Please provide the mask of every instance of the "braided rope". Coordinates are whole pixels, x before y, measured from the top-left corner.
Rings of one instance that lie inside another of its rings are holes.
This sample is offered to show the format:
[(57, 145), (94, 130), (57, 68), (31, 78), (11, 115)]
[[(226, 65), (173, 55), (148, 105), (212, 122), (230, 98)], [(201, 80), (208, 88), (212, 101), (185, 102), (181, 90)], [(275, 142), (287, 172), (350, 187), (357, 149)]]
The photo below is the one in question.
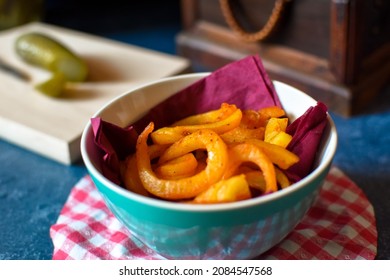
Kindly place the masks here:
[(270, 16), (265, 24), (262, 29), (258, 31), (253, 33), (249, 33), (244, 30), (237, 21), (231, 9), (230, 5), (229, 0), (220, 0), (220, 6), (224, 17), (226, 22), (233, 31), (242, 39), (249, 42), (254, 42), (263, 40), (271, 34), (281, 17), (282, 12), (287, 2), (292, 0), (276, 0), (274, 7)]

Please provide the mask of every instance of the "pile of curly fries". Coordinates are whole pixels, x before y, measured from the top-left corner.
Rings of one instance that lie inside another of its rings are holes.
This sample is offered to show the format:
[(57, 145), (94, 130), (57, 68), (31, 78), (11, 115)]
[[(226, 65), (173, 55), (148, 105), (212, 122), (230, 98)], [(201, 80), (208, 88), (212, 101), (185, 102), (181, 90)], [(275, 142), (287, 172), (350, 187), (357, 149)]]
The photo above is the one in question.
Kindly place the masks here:
[(241, 110), (234, 105), (223, 103), (219, 109), (185, 118), (174, 123), (170, 126), (161, 128), (154, 131), (154, 122), (150, 123), (138, 137), (135, 153), (127, 157), (121, 167), (121, 175), (126, 188), (132, 192), (151, 197), (156, 197), (166, 200), (200, 204), (223, 203), (249, 199), (255, 196), (271, 193), (292, 185), (284, 171), (299, 161), (298, 156), (286, 149), (293, 137), (285, 132), (289, 121), (283, 109), (276, 107), (269, 107), (258, 110)]

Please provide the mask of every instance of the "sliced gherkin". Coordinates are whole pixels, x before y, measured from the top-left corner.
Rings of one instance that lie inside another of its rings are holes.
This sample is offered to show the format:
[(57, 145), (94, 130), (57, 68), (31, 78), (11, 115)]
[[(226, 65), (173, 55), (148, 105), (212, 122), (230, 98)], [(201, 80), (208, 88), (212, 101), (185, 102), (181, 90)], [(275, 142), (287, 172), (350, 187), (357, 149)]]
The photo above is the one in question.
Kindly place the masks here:
[[(81, 82), (86, 80), (88, 73), (88, 67), (84, 60), (82, 59), (71, 50), (56, 40), (44, 34), (33, 32), (24, 34), (17, 38), (15, 45), (16, 53), (26, 62), (54, 73), (52, 78), (51, 78), (45, 83), (36, 86), (37, 89), (56, 89), (63, 86), (66, 81), (77, 82)], [(52, 96), (57, 96), (60, 94), (48, 94)], [(55, 85), (56, 81), (57, 82), (62, 84)], [(64, 77), (59, 78), (61, 75)]]
[(53, 97), (57, 97), (61, 96), (64, 87), (66, 82), (65, 76), (60, 72), (54, 72), (51, 78), (39, 84), (35, 85), (35, 89), (49, 96)]

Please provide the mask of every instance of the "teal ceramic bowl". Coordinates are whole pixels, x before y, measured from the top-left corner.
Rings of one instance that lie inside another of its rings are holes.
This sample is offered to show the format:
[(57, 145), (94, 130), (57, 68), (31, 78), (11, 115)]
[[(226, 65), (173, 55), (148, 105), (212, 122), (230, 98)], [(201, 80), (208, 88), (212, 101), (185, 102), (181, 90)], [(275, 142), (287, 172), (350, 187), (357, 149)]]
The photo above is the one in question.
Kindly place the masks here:
[[(315, 200), (330, 168), (337, 147), (337, 135), (335, 126), (330, 116), (328, 116), (328, 123), (316, 161), (316, 167), (308, 176), (288, 188), (265, 196), (238, 202), (213, 205), (192, 205), (163, 201), (138, 195), (115, 184), (102, 175), (97, 158), (97, 152), (93, 143), (93, 134), (91, 125), (87, 124), (82, 136), (81, 145), (81, 153), (87, 169), (96, 186), (109, 208), (130, 232), (132, 238), (136, 238), (164, 257), (170, 259), (251, 259), (265, 252), (285, 238), (302, 219)], [(207, 73), (197, 73), (171, 77), (147, 84), (122, 95), (108, 103), (93, 116), (123, 127), (134, 122), (161, 101), (180, 90), (207, 75)], [(303, 114), (310, 106), (315, 105), (316, 101), (304, 93), (288, 85), (275, 81), (274, 85), (284, 108), (292, 120)]]

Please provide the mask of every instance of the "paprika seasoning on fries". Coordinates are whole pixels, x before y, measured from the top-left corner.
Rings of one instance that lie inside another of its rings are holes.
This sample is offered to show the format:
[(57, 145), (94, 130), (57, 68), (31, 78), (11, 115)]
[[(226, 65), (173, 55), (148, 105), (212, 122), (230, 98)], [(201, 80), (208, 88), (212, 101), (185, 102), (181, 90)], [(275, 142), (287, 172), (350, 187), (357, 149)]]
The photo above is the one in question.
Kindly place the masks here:
[(179, 179), (168, 180), (157, 177), (151, 166), (150, 159), (148, 151), (147, 138), (154, 128), (154, 124), (150, 123), (140, 135), (137, 142), (136, 149), (136, 153), (138, 173), (141, 181), (146, 190), (152, 194), (158, 197), (171, 200), (186, 199), (192, 198), (208, 188), (210, 185), (219, 181), (225, 171), (228, 159), (227, 156), (227, 149), (226, 145), (218, 135), (211, 130), (199, 130), (182, 138), (167, 149), (161, 157), (170, 152), (175, 156), (179, 156), (198, 149), (206, 148), (209, 154), (206, 168), (193, 176)]
[(298, 157), (286, 148), (292, 137), (285, 132), (288, 120), (283, 109), (275, 106), (264, 108), (258, 111), (252, 110), (241, 110), (232, 104), (223, 103), (219, 109), (188, 117), (174, 123), (168, 127), (164, 127), (154, 130), (154, 122), (150, 123), (138, 137), (135, 153), (131, 155), (123, 162), (121, 175), (126, 188), (139, 194), (167, 200), (198, 204), (223, 203), (253, 198), (252, 188), (263, 194), (275, 192), (290, 185), (289, 179), (283, 172), (299, 161)]

